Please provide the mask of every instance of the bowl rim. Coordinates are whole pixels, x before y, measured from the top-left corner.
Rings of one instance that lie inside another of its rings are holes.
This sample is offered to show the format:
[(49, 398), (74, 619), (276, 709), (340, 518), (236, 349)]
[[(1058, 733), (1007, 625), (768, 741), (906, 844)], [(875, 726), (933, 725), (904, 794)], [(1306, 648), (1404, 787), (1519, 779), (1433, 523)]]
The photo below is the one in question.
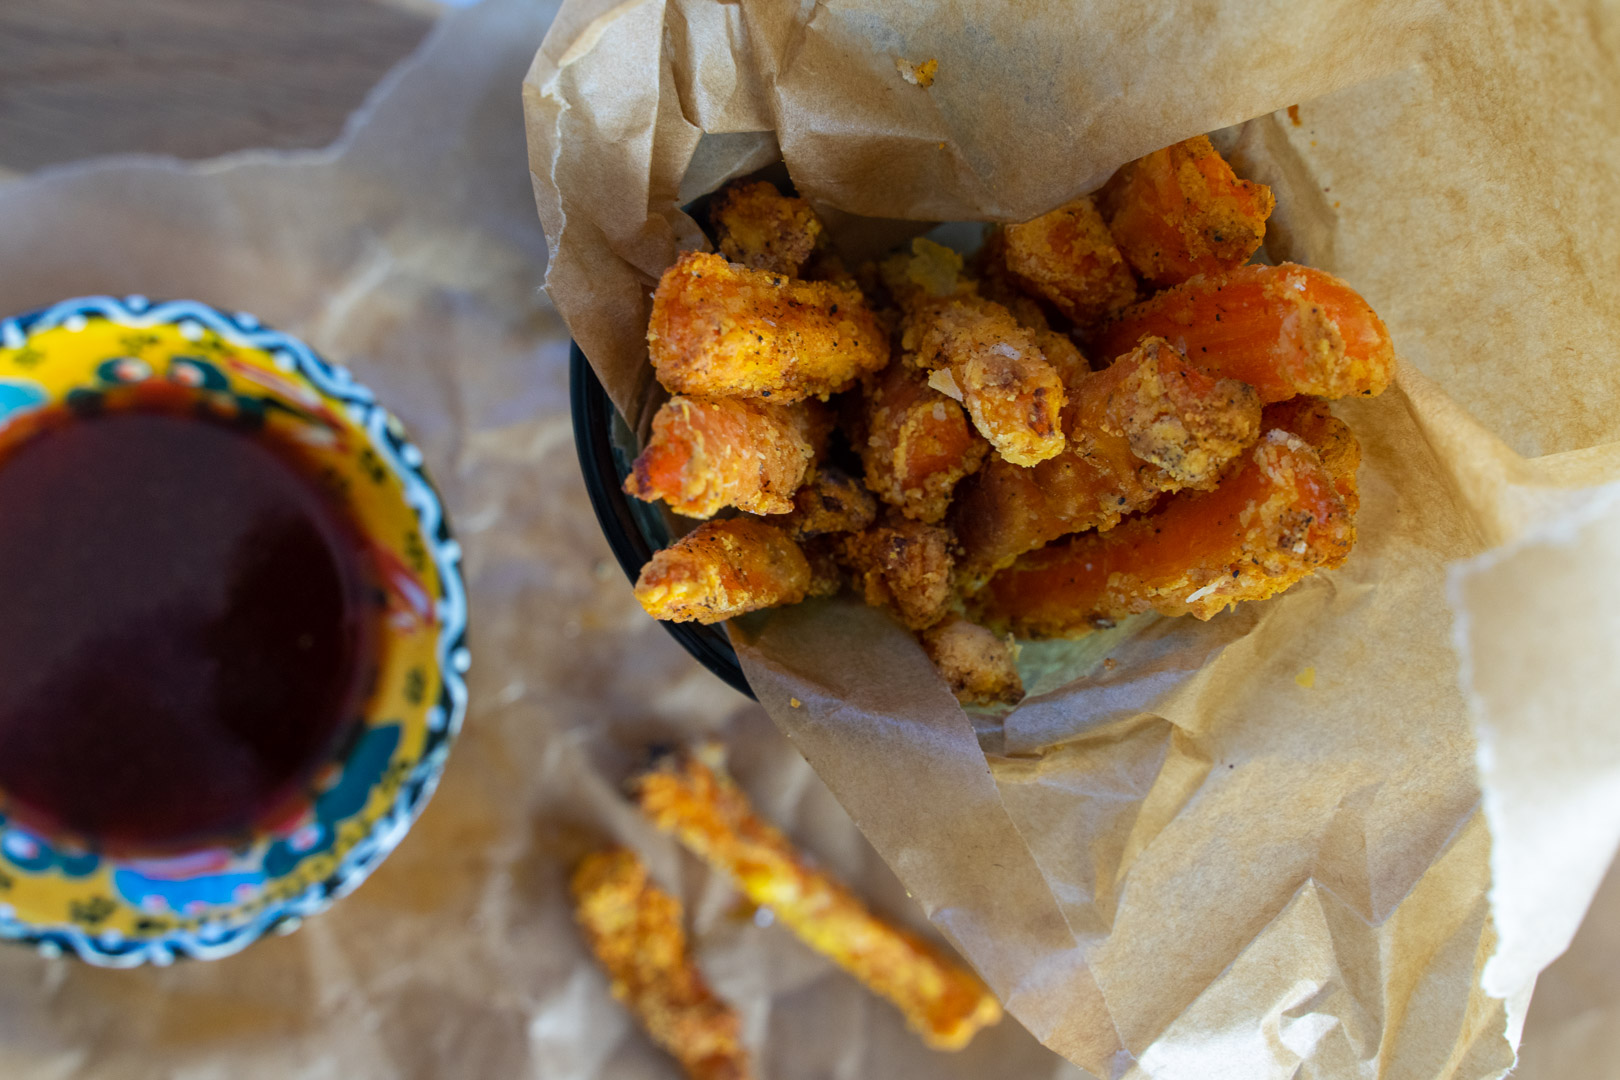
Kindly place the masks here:
[[(571, 340), (569, 370), (571, 410), (577, 455), (591, 503), (601, 529), (619, 565), (632, 585), (656, 549), (654, 539), (648, 537), (634, 513), (623, 487), (630, 465), (613, 446), (612, 421), (622, 418), (578, 344)], [(659, 621), (659, 625), (707, 670), (750, 699), (755, 698), (728, 637), (718, 625)], [(657, 538), (658, 547), (668, 543), (668, 536)]]

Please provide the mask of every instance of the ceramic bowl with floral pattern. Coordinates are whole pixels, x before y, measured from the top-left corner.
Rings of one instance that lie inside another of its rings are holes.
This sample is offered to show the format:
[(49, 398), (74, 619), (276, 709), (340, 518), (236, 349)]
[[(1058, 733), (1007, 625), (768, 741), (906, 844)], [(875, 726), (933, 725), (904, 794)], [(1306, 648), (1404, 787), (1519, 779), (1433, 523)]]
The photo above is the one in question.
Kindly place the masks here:
[(422, 469), (422, 453), (367, 389), (294, 338), (266, 329), (249, 315), (228, 314), (198, 303), (90, 296), (0, 322), (0, 431), (31, 412), (67, 403), (76, 407), (142, 382), (159, 380), (194, 389), (293, 440), (347, 506), (380, 581), (375, 684), (352, 734), (319, 770), (300, 808), (280, 821), (225, 844), (143, 858), (99, 852), (92, 843), (63, 841), (0, 816), (0, 936), (52, 954), (73, 954), (98, 965), (119, 967), (230, 955), (269, 932), (286, 932), (355, 888), (401, 840), (433, 791), (465, 712), (466, 606), (459, 556), (440, 498)]

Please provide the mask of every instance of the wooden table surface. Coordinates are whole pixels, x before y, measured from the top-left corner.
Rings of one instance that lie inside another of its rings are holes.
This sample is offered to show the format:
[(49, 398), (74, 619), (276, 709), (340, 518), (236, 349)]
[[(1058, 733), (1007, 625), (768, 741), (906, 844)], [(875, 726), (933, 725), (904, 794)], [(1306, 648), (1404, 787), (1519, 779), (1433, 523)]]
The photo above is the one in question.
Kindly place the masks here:
[(327, 145), (382, 75), (416, 46), (432, 23), (432, 0), (0, 0), (0, 171), (16, 173), (90, 156), (126, 152), (153, 152), (200, 159), (251, 147), (310, 148)]

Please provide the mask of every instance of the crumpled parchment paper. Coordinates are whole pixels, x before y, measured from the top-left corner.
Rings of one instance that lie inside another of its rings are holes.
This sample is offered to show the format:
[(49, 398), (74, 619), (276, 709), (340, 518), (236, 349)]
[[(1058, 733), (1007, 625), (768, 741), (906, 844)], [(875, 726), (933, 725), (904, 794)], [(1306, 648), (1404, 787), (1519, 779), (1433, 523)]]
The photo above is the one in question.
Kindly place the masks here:
[[(732, 630), (757, 695), (940, 928), (1042, 1041), (1100, 1077), (1499, 1077), (1511, 1066), (1536, 975), (1568, 945), (1620, 840), (1620, 619), (1611, 598), (1620, 594), (1620, 183), (1620, 19), (1610, 7), (1487, 0), (1463, 10), (1404, 2), (927, 3), (871, 0), (814, 3), (570, 0), (537, 56), (525, 85), (531, 174), (553, 254), (546, 288), (620, 408), (637, 422), (651, 381), (643, 338), (651, 287), (679, 250), (706, 243), (681, 206), (727, 179), (780, 159), (841, 240), (858, 250), (907, 221), (1025, 219), (1095, 185), (1127, 158), (1213, 128), (1241, 173), (1271, 184), (1279, 200), (1266, 254), (1316, 265), (1349, 279), (1385, 317), (1404, 362), (1386, 395), (1336, 406), (1363, 442), (1361, 543), (1345, 567), (1209, 623), (1143, 620), (1105, 642), (1118, 665), (1104, 669), (1096, 645), (1050, 653), (1041, 692), (1004, 717), (967, 716), (944, 691), (908, 634), (853, 601), (803, 604)], [(932, 58), (940, 65), (931, 87), (906, 80), (902, 69)]]
[(246, 154), (200, 166), (137, 158), (86, 163), (0, 184), (0, 308), (12, 313), (69, 296), (96, 292), (194, 298), (254, 313), (352, 367), (408, 423), (455, 518), (473, 607), (471, 710), (439, 791), (403, 845), (359, 891), (291, 936), (264, 941), (225, 961), (117, 973), (0, 946), (0, 1075), (10, 1080), (520, 1080), (673, 1080), (680, 1074), (613, 1001), (575, 933), (565, 892), (569, 863), (597, 843), (631, 843), (692, 911), (700, 960), (719, 992), (740, 1003), (766, 1078), (977, 1078), (994, 1075), (1071, 1080), (1080, 1074), (1008, 1020), (956, 1057), (926, 1051), (892, 1010), (781, 930), (739, 916), (730, 890), (640, 821), (616, 786), (647, 745), (714, 734), (732, 745), (734, 771), (766, 812), (885, 911), (927, 930), (927, 922), (830, 794), (763, 714), (696, 665), (641, 613), (599, 533), (575, 461), (567, 402), (567, 331), (539, 290), (547, 255), (525, 174), (519, 82), (548, 25), (553, 5), (525, 0), (489, 0), (447, 17), (423, 48), (382, 85), (339, 144), (318, 154)]

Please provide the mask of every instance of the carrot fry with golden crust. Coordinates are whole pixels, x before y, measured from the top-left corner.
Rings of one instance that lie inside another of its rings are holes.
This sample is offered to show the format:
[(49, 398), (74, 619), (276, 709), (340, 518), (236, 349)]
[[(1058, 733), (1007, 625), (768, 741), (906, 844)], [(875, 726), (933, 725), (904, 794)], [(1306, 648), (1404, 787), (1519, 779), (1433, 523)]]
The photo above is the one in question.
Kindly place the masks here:
[(1065, 396), (1061, 378), (1046, 359), (1033, 332), (1020, 325), (1006, 308), (976, 297), (960, 297), (913, 306), (901, 341), (919, 366), (929, 369), (947, 368), (975, 425), (998, 454), (1017, 465), (1029, 466), (1060, 454), (1065, 443), (1060, 421)]
[(1125, 257), (1144, 280), (1159, 287), (1177, 284), (1197, 274), (1217, 274), (1243, 264), (1260, 247), (1275, 200), (1268, 186), (1238, 178), (1206, 137), (1199, 135), (1124, 165), (1099, 196), (1108, 217), (1108, 227)]
[(1329, 398), (1381, 392), (1393, 375), (1394, 351), (1386, 328), (1364, 299), (1338, 278), (1308, 267), (1287, 263), (1276, 266), (1246, 265), (1220, 277), (1195, 277), (1125, 311), (1100, 333), (1100, 354), (1112, 357), (1132, 349), (1143, 335), (1163, 336), (1185, 352), (1193, 365), (1220, 377), (1239, 379), (1255, 387), (1265, 404), (1303, 394)]
[(989, 626), (1032, 637), (1073, 635), (1146, 610), (1209, 619), (1229, 604), (1273, 596), (1317, 569), (1342, 564), (1356, 538), (1350, 510), (1337, 488), (1345, 479), (1330, 472), (1315, 449), (1300, 436), (1278, 428), (1271, 429), (1214, 491), (1176, 495), (1150, 514), (1124, 522), (1106, 534), (1087, 534), (1024, 556), (1011, 568), (1000, 573), (973, 598), (977, 612)]
[(731, 877), (750, 900), (771, 910), (788, 929), (899, 1007), (912, 1028), (933, 1048), (960, 1049), (981, 1028), (999, 1021), (1002, 1007), (977, 978), (920, 937), (879, 920), (847, 888), (811, 866), (779, 831), (755, 815), (745, 796), (729, 778), (684, 754), (638, 777), (630, 785), (640, 807), (658, 828), (671, 833), (699, 858)]
[(997, 226), (988, 230), (981, 246), (971, 259), (970, 269), (978, 294), (1007, 308), (1020, 324), (1031, 330), (1046, 331), (1051, 329), (1051, 320), (1046, 305), (1050, 302), (1037, 299), (1013, 278), (1006, 261), (1007, 244), (1004, 226)]
[(811, 441), (811, 422), (805, 403), (782, 405), (739, 399), (675, 397), (661, 406), (653, 420), (651, 437), (626, 480), (624, 491), (645, 501), (664, 500), (676, 514), (707, 519), (728, 505), (756, 514), (782, 514), (792, 511), (794, 495), (811, 467), (815, 451)]
[(692, 1080), (748, 1080), (754, 1075), (748, 1054), (740, 1041), (740, 1019), (734, 1010), (713, 994), (688, 954), (679, 901), (649, 882), (646, 869), (631, 851), (618, 849), (588, 855), (573, 872), (571, 886), (578, 922), (595, 956), (609, 976), (612, 995), (635, 1015), (654, 1042), (674, 1056)]
[(782, 195), (772, 183), (764, 182), (730, 185), (719, 194), (710, 209), (710, 220), (716, 232), (716, 245), (720, 253), (735, 264), (797, 278), (821, 241), (824, 226), (806, 200)]
[(795, 541), (831, 533), (857, 532), (870, 526), (876, 517), (877, 505), (873, 496), (859, 480), (832, 466), (825, 466), (818, 469), (814, 477), (794, 494), (791, 511), (771, 518), (770, 523), (784, 528)]
[(952, 573), (954, 564), (951, 534), (942, 527), (896, 517), (886, 523), (843, 538), (840, 550), (843, 563), (852, 571), (868, 605), (893, 609), (908, 628), (921, 629), (939, 621), (948, 611), (953, 598)]
[(1017, 647), (1014, 643), (962, 617), (953, 615), (918, 633), (919, 641), (956, 698), (966, 704), (1016, 704), (1024, 695), (1023, 685), (1016, 666)]
[(1124, 515), (1149, 507), (1161, 494), (1186, 488), (1212, 488), (1222, 470), (1257, 438), (1261, 411), (1253, 389), (1231, 380), (1217, 380), (1187, 364), (1186, 357), (1161, 339), (1150, 338), (1102, 372), (1081, 375), (1071, 385), (1065, 420), (1070, 450), (1027, 471), (994, 461), (964, 485), (951, 511), (950, 523), (964, 551), (958, 578), (969, 591), (1020, 555), (1068, 533), (1113, 527)]
[(811, 570), (802, 551), (781, 529), (754, 519), (736, 518), (707, 522), (657, 554), (641, 569), (634, 595), (651, 616), (667, 621), (713, 623), (755, 610), (802, 601), (811, 584)]
[(948, 395), (963, 402), (977, 429), (1000, 455), (1025, 467), (1060, 453), (1064, 442), (1059, 422), (1064, 400), (1062, 380), (1043, 354), (1035, 331), (1021, 324), (1007, 308), (979, 296), (974, 283), (963, 275), (961, 256), (925, 238), (916, 238), (911, 253), (892, 256), (880, 266), (883, 282), (903, 313), (902, 362), (947, 375)]
[(1126, 262), (1091, 198), (1082, 197), (1028, 222), (1005, 226), (1005, 265), (1013, 280), (1026, 291), (1045, 298), (1076, 323), (1087, 326), (1132, 303), (1137, 297), (1136, 283)]
[(975, 431), (961, 405), (928, 385), (926, 373), (897, 361), (866, 383), (856, 444), (865, 468), (865, 484), (883, 501), (901, 510), (908, 517), (931, 524), (943, 518), (953, 490), (961, 479), (979, 468), (989, 452), (989, 444)]
[(1334, 476), (1336, 487), (1352, 516), (1359, 510), (1359, 493), (1356, 483), (1356, 474), (1361, 458), (1360, 445), (1347, 425), (1333, 417), (1325, 400), (1307, 397), (1300, 397), (1267, 406), (1262, 414), (1262, 430), (1280, 428), (1301, 438), (1316, 450), (1325, 468)]
[(840, 537), (835, 534), (823, 534), (805, 539), (800, 546), (810, 568), (810, 582), (806, 594), (807, 598), (834, 596), (841, 592), (846, 583), (847, 575), (840, 560)]
[(822, 398), (846, 388), (864, 372), (879, 370), (888, 360), (888, 337), (856, 288), (838, 283), (802, 281), (729, 263), (723, 256), (689, 251), (665, 272), (655, 293), (648, 331), (649, 354), (660, 382), (672, 392), (700, 396), (768, 398), (780, 404), (814, 396)]

